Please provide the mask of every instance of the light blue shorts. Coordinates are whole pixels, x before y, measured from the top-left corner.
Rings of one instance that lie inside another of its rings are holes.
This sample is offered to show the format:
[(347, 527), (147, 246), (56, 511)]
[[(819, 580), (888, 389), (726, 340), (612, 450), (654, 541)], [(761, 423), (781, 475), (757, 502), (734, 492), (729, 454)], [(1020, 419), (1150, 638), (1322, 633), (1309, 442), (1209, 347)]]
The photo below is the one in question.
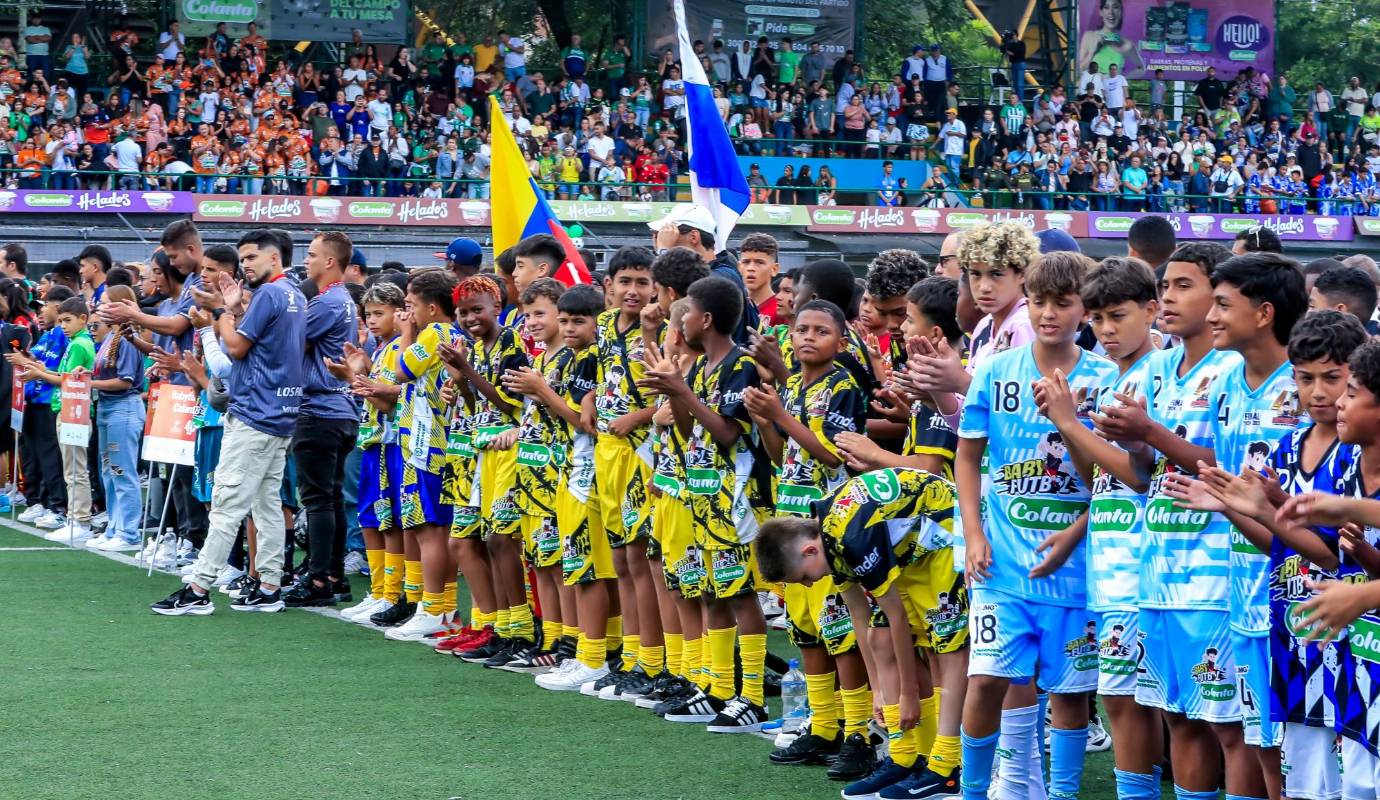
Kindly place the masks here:
[(1281, 723), (1271, 720), (1269, 704), (1271, 700), (1269, 641), (1268, 635), (1248, 636), (1232, 630), (1231, 636), (1232, 646), (1235, 652), (1236, 674), (1241, 707), (1245, 743), (1251, 746), (1267, 748), (1281, 746), (1283, 731)]
[(1241, 722), (1242, 711), (1234, 654), (1229, 628), (1229, 614), (1225, 611), (1201, 610), (1164, 610), (1143, 608), (1139, 613), (1140, 639), (1145, 648), (1136, 688), (1136, 699), (1139, 704), (1213, 723)]
[(1038, 677), (1038, 686), (1049, 692), (1059, 694), (1091, 692), (1097, 688), (1099, 652), (1095, 615), (1085, 609), (1051, 605), (975, 585), (970, 592), (969, 641), (970, 646), (969, 675), (995, 676), (1017, 680)]
[(1143, 669), (1144, 644), (1140, 641), (1139, 611), (1116, 610), (1099, 613), (1099, 657), (1098, 694), (1105, 696), (1135, 696), (1139, 672)]

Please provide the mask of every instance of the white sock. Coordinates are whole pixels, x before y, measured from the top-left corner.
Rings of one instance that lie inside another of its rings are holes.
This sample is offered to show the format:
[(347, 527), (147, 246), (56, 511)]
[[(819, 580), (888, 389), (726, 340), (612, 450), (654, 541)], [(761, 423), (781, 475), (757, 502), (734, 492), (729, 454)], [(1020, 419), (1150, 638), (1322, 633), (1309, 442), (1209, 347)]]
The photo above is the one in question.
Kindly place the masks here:
[(998, 759), (997, 776), (988, 795), (994, 800), (1046, 800), (1041, 768), (1040, 743), (1036, 742), (1036, 736), (1039, 711), (1038, 705), (1002, 711), (1001, 731), (997, 749)]

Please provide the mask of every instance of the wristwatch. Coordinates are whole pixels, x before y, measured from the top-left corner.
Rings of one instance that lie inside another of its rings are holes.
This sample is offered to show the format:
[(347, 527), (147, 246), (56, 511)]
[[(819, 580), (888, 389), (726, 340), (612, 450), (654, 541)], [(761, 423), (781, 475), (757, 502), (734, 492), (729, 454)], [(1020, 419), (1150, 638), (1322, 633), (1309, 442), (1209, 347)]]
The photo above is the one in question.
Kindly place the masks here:
[(227, 313), (227, 309), (224, 307), (217, 307), (212, 310), (213, 319), (218, 320), (226, 313)]

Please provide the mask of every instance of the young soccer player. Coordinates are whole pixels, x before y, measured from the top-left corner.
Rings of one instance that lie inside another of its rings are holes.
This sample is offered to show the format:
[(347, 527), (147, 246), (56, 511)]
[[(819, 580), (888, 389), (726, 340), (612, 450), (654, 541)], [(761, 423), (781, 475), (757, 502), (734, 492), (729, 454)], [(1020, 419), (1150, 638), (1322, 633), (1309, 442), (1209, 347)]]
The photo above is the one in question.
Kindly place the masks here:
[(1364, 323), (1369, 323), (1375, 311), (1377, 300), (1376, 285), (1364, 271), (1356, 267), (1337, 266), (1319, 275), (1309, 291), (1309, 308), (1313, 310), (1329, 308), (1351, 314)]
[[(932, 579), (930, 555), (948, 545), (956, 512), (953, 486), (942, 478), (915, 469), (884, 469), (851, 478), (826, 499), (812, 504), (809, 517), (780, 517), (763, 523), (755, 557), (765, 580), (803, 585), (811, 592), (816, 584), (830, 580), (843, 596), (855, 631), (866, 633), (859, 637), (861, 653), (882, 681), (876, 688), (891, 741), (891, 756), (865, 779), (849, 785), (842, 793), (843, 798), (892, 797), (891, 793), (879, 795), (919, 770), (920, 666), (914, 639), (928, 637), (926, 618), (933, 601), (926, 586)], [(863, 591), (870, 593), (886, 624), (876, 628), (874, 611)], [(895, 668), (876, 671), (871, 666), (885, 659)], [(894, 796), (911, 796), (908, 789)]]
[[(1149, 484), (1149, 455), (1142, 451), (1131, 453), (1101, 439), (1079, 419), (1079, 402), (1062, 376), (1038, 380), (1034, 393), (1041, 412), (1057, 427), (1083, 480), (1092, 487), (1088, 533), (1088, 609), (1098, 616), (1098, 692), (1110, 718), (1115, 750), (1117, 795), (1122, 798), (1152, 798), (1157, 792), (1162, 745), (1161, 725), (1156, 711), (1135, 703), (1135, 685), (1139, 663), (1138, 587), (1144, 496)], [(1080, 293), (1097, 340), (1121, 372), (1107, 391), (1099, 390), (1091, 399), (1095, 410), (1115, 392), (1135, 398), (1144, 396), (1146, 361), (1154, 348), (1150, 333), (1159, 310), (1155, 275), (1146, 264), (1135, 259), (1107, 258), (1089, 272)]]
[[(508, 371), (530, 366), (517, 331), (497, 324), (502, 295), (498, 282), (482, 274), (463, 280), (455, 290), (457, 318), (474, 340), (472, 353), (468, 348), (444, 348), (441, 354), (473, 391), (471, 423), (474, 432), (473, 447), (479, 454), (477, 474), (480, 524), (466, 530), (467, 537), (478, 536), (487, 548), (498, 612), (495, 641), (460, 655), (462, 659), (496, 669), (535, 646), (536, 636), (533, 614), (525, 593), (520, 518), (513, 496), (516, 467), (520, 401), (504, 391), (499, 378)], [(472, 583), (477, 579), (467, 571), (466, 578)]]
[(779, 246), (775, 238), (768, 234), (754, 233), (744, 238), (739, 247), (738, 268), (751, 301), (756, 307), (765, 325), (772, 326), (780, 324), (782, 320), (778, 318), (779, 302), (772, 285), (779, 270), (778, 255)]
[[(606, 584), (615, 577), (608, 538), (595, 517), (591, 502), (595, 481), (595, 425), (583, 412), (586, 398), (597, 390), (598, 356), (596, 344), (604, 303), (597, 289), (579, 285), (562, 294), (558, 306), (563, 343), (571, 353), (553, 396), (543, 392), (542, 401), (565, 422), (558, 428), (562, 448), (567, 454), (561, 469), (556, 499), (557, 522), (561, 537), (563, 585), (573, 589), (573, 602), (562, 606), (574, 608), (579, 627), (577, 632), (563, 622), (562, 659), (554, 670), (537, 676), (536, 685), (554, 691), (579, 691), (585, 683), (597, 680), (608, 673), (606, 639), (612, 588)], [(569, 642), (572, 635), (577, 638), (572, 657)], [(638, 278), (635, 269), (625, 280)]]
[(513, 283), (521, 304), (521, 295), (536, 281), (543, 278), (552, 278), (566, 256), (556, 238), (546, 234), (537, 234), (521, 240), (512, 250), (516, 265), (512, 273)]
[(777, 328), (790, 325), (794, 316), (794, 287), (796, 271), (792, 269), (778, 274), (772, 281), (772, 286), (776, 299), (775, 315), (777, 320)]
[[(963, 794), (969, 798), (986, 798), (1006, 691), (1013, 679), (1035, 679), (1050, 692), (1052, 712), (1050, 796), (1061, 799), (1077, 797), (1087, 733), (1087, 694), (1097, 686), (1096, 643), (1088, 638), (1083, 537), (1086, 529), (1089, 488), (1068, 462), (1067, 446), (1055, 427), (1039, 415), (1031, 387), (1041, 377), (1066, 376), (1073, 391), (1089, 397), (1116, 376), (1115, 364), (1078, 348), (1075, 341), (1084, 313), (1080, 292), (1090, 260), (1076, 254), (1054, 253), (1043, 256), (1025, 273), (1025, 289), (1036, 340), (1029, 346), (1005, 350), (982, 361), (975, 372), (964, 405), (956, 467), (971, 592), (969, 687), (963, 713)], [(1008, 763), (1017, 772), (1030, 762), (1017, 754)], [(980, 472), (984, 452), (990, 465), (985, 480)], [(1014, 784), (1024, 785), (1031, 777), (1015, 775)]]
[[(847, 330), (842, 310), (827, 301), (810, 301), (798, 311), (792, 334), (793, 347), (802, 369), (791, 377), (779, 398), (772, 388), (748, 388), (743, 399), (762, 437), (767, 454), (777, 466), (777, 515), (809, 516), (812, 504), (832, 494), (847, 478), (843, 456), (834, 442), (841, 433), (861, 431), (865, 424), (865, 400), (850, 373), (834, 362)], [(842, 595), (832, 581), (825, 579), (806, 587), (789, 583), (784, 589), (792, 642), (800, 648), (813, 712), (810, 730), (785, 749), (772, 754), (773, 762), (788, 764), (820, 763), (832, 754), (830, 778), (851, 780), (869, 772), (876, 760), (865, 730), (872, 711), (866, 671)], [(843, 710), (844, 731), (838, 729), (839, 709), (834, 708), (836, 678), (848, 708)]]
[(442, 474), (446, 458), (446, 425), (449, 409), (440, 392), (447, 374), (440, 350), (458, 336), (453, 324), (455, 278), (440, 270), (424, 270), (411, 275), (405, 297), (405, 310), (400, 316), (396, 382), (404, 388), (399, 398), (398, 429), (403, 464), (398, 500), (397, 525), (417, 539), (419, 561), (404, 564), (404, 586), (421, 584), (421, 601), (409, 620), (401, 616), (408, 603), (398, 603), (392, 610), (372, 615), (371, 621), (396, 624), (385, 633), (388, 638), (401, 641), (417, 641), (446, 628), (444, 603), (448, 584), (454, 582), (446, 537), (454, 512), (453, 507), (442, 502)]
[[(766, 719), (763, 685), (766, 653), (766, 624), (756, 596), (757, 582), (750, 546), (758, 531), (757, 509), (770, 502), (771, 488), (760, 443), (743, 402), (744, 391), (761, 383), (755, 363), (731, 338), (742, 310), (743, 294), (730, 280), (713, 276), (699, 280), (688, 289), (689, 308), (683, 321), (687, 344), (703, 351), (688, 379), (654, 347), (648, 350), (646, 372), (638, 387), (670, 397), (679, 429), (688, 433), (685, 458), (694, 529), (706, 563), (704, 600), (708, 625), (710, 692), (698, 692), (664, 715), (669, 722), (707, 723), (710, 732), (755, 732)], [(742, 671), (741, 693), (735, 694), (734, 640), (738, 641)]]

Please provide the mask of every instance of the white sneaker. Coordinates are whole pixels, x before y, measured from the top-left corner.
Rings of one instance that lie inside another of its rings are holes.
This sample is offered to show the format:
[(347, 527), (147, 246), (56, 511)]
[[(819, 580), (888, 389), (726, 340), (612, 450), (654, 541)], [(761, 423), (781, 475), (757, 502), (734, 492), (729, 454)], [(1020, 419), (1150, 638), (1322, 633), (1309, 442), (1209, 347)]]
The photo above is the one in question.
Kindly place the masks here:
[(224, 587), (237, 578), (241, 577), (245, 574), (245, 570), (239, 569), (227, 564), (219, 571), (212, 588), (220, 588)]
[(1109, 750), (1112, 746), (1112, 739), (1110, 734), (1103, 725), (1100, 716), (1093, 718), (1090, 722), (1088, 730), (1088, 738), (1084, 750), (1089, 753), (1102, 752)]
[(785, 613), (785, 609), (780, 599), (773, 592), (758, 592), (759, 605), (765, 618), (770, 619), (781, 616)]
[(100, 544), (110, 538), (105, 532), (94, 536), (85, 542), (85, 546), (92, 549), (96, 549)]
[(375, 605), (380, 598), (376, 598), (371, 594), (367, 594), (360, 603), (345, 609), (340, 612), (341, 617), (349, 621), (354, 621), (362, 613), (366, 611), (373, 613), (370, 609)]
[(385, 638), (396, 641), (418, 641), (431, 634), (444, 630), (446, 626), (443, 615), (434, 615), (418, 610), (408, 621), (400, 626), (391, 628), (385, 632)]
[(76, 545), (84, 544), (93, 534), (89, 527), (74, 521), (70, 521), (61, 528), (51, 531), (44, 536), (45, 540), (54, 542), (69, 543)]
[(583, 684), (596, 682), (608, 674), (608, 667), (602, 664), (597, 668), (590, 668), (576, 660), (572, 660), (573, 666), (563, 672), (557, 669), (536, 677), (536, 684), (542, 688), (554, 691), (571, 692), (579, 692)]
[(60, 529), (66, 526), (67, 522), (67, 518), (61, 513), (51, 511), (33, 521), (36, 527), (47, 529)]
[(195, 570), (195, 562), (184, 565), (180, 570), (180, 574), (186, 577), (191, 576)]
[(366, 558), (357, 551), (351, 551), (343, 558), (343, 570), (346, 575), (363, 574), (367, 573), (368, 566)]
[(17, 519), (22, 522), (31, 523), (44, 516), (49, 513), (47, 509), (40, 505), (30, 506), (23, 512), (18, 515)]
[(139, 542), (128, 542), (118, 536), (113, 536), (103, 539), (100, 544), (93, 546), (93, 549), (105, 552), (121, 552), (138, 551), (140, 547)]

